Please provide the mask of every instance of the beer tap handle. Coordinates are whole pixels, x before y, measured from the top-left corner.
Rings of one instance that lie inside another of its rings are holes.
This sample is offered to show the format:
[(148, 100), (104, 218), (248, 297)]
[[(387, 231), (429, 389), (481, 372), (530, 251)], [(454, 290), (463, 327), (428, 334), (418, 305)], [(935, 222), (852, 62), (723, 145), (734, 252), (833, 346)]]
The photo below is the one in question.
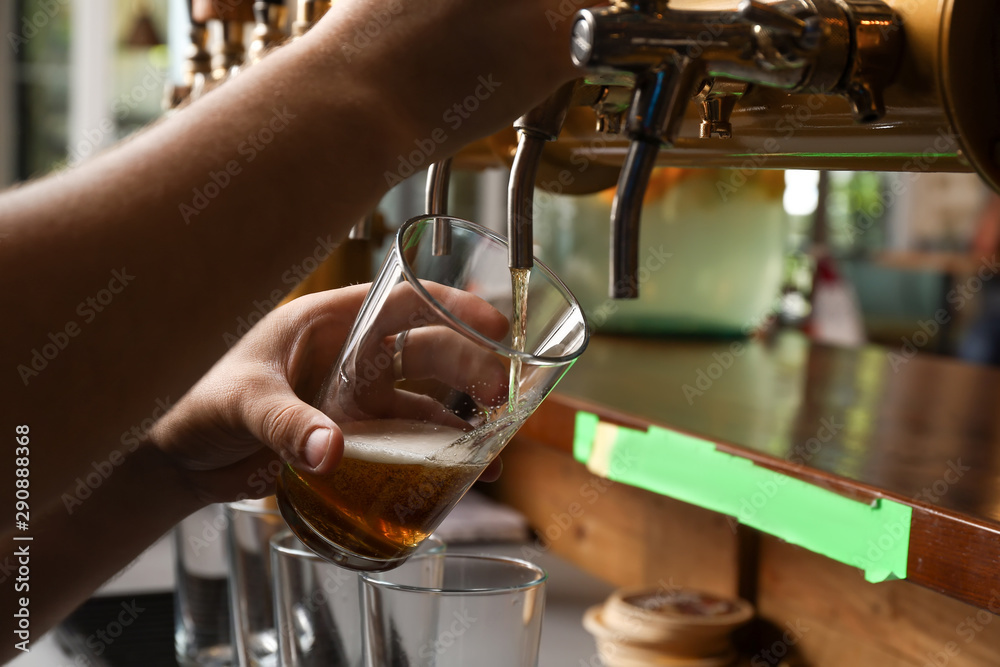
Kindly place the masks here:
[(247, 62), (254, 65), (271, 49), (283, 43), (287, 38), (285, 27), (287, 20), (287, 11), (284, 0), (259, 0), (254, 3), (254, 12), (256, 23), (253, 34), (253, 39), (247, 54)]
[(222, 22), (222, 40), (219, 44), (213, 59), (214, 68), (212, 75), (218, 83), (237, 75), (243, 65), (243, 61), (246, 56), (246, 48), (243, 43), (243, 38), (245, 26), (243, 20), (227, 20)]
[(292, 32), (294, 38), (300, 37), (310, 30), (329, 10), (332, 4), (330, 0), (298, 0), (296, 15), (295, 20), (293, 23)]

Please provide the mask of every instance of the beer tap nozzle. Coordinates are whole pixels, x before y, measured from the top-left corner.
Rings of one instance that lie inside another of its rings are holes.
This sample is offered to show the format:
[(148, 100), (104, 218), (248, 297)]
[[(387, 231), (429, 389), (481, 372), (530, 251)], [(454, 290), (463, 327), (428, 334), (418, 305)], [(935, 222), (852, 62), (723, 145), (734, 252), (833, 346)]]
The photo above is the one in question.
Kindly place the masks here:
[[(433, 164), (429, 167), (426, 188), (426, 207), (428, 215), (444, 215), (447, 211), (448, 198), (452, 158), (448, 158)], [(450, 254), (451, 248), (451, 228), (442, 220), (437, 220), (434, 225), (432, 233), (432, 251), (434, 256), (444, 256)]]
[(687, 59), (677, 58), (658, 68), (642, 72), (638, 77), (626, 123), (626, 130), (631, 142), (619, 179), (612, 208), (611, 225), (611, 272), (610, 297), (616, 299), (638, 298), (639, 232), (643, 198), (661, 145), (671, 145), (676, 139), (687, 103), (700, 75), (700, 70)]
[(507, 221), (509, 245), (509, 268), (530, 269), (533, 265), (533, 213), (535, 180), (545, 143), (556, 139), (562, 128), (576, 85), (574, 81), (561, 87), (542, 103), (517, 120), (513, 125), (518, 132), (518, 145), (511, 170), (508, 191)]

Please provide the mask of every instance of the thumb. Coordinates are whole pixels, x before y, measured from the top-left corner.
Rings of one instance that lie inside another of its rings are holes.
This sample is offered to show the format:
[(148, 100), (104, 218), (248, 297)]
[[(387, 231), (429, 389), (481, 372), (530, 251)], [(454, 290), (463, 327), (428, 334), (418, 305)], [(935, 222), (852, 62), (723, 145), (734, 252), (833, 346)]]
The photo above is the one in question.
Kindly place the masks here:
[(268, 394), (243, 403), (243, 419), (246, 426), (257, 439), (266, 444), (288, 462), (306, 467), (311, 473), (322, 474), (332, 472), (340, 462), (343, 452), (343, 436), (339, 427), (324, 413), (302, 401), (287, 384), (276, 387)]

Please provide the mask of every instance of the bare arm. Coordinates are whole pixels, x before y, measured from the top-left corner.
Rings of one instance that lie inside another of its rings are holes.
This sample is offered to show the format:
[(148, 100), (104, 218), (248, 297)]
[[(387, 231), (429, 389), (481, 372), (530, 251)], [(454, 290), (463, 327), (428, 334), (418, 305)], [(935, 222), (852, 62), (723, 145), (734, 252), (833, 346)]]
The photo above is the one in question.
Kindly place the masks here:
[[(135, 447), (135, 435), (179, 398), (225, 349), (224, 334), (235, 332), (237, 319), (255, 310), (254, 302), (289, 289), (281, 274), (323, 245), (335, 241), (384, 194), (401, 159), (430, 138), (437, 145), (427, 162), (450, 154), (472, 139), (499, 128), (572, 75), (567, 53), (568, 23), (550, 0), (401, 2), (343, 2), (306, 38), (280, 51), (183, 112), (89, 163), (0, 196), (0, 304), (5, 322), (2, 349), (3, 432), (9, 445), (3, 469), (13, 471), (15, 424), (31, 426), (31, 513), (38, 567), (66, 567), (66, 548), (103, 535), (87, 530), (99, 524), (137, 529), (115, 531), (117, 542), (100, 569), (106, 576), (134, 556), (154, 537), (198, 505), (163, 466), (160, 452)], [(79, 482), (117, 452), (124, 457), (111, 476), (70, 516), (68, 508)], [(390, 22), (370, 44), (358, 49), (354, 38), (373, 19), (373, 10), (393, 9)], [(13, 506), (4, 517), (2, 559), (12, 554)], [(471, 94), (481, 99), (478, 111), (462, 116), (447, 111)], [(77, 600), (94, 581), (66, 593)]]

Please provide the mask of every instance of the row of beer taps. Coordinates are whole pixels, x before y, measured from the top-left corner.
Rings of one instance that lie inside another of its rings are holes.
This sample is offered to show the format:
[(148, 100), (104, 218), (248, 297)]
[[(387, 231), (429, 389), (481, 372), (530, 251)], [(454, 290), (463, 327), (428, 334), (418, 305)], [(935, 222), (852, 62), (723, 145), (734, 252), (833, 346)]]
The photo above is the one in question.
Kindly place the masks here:
[[(705, 141), (724, 141), (732, 137), (731, 116), (754, 86), (845, 98), (857, 123), (873, 123), (886, 113), (882, 95), (897, 73), (905, 35), (900, 17), (883, 0), (743, 0), (735, 8), (721, 11), (713, 0), (614, 0), (609, 6), (579, 10), (573, 19), (570, 55), (583, 76), (558, 90), (515, 122), (518, 139), (508, 187), (508, 231), (510, 268), (531, 268), (535, 179), (546, 143), (557, 139), (570, 107), (584, 105), (595, 110), (598, 131), (628, 139), (629, 145), (619, 178), (611, 213), (610, 295), (613, 299), (638, 297), (639, 223), (646, 186), (661, 150), (668, 150), (677, 139), (688, 105), (695, 104), (701, 114), (700, 138)], [(251, 47), (244, 54), (242, 22), (223, 21), (221, 41), (210, 54), (206, 24), (192, 23), (185, 85), (173, 98), (175, 105), (196, 98), (262, 57), (271, 48), (289, 38), (282, 28), (287, 19), (285, 4), (271, 0), (254, 2), (255, 25)], [(451, 159), (433, 165), (428, 174), (426, 203), (429, 214), (446, 214)], [(291, 38), (304, 34), (331, 6), (327, 0), (298, 0)], [(450, 251), (446, 225), (435, 230), (434, 251), (441, 255)], [(364, 234), (363, 223), (355, 228), (354, 235)]]
[[(731, 114), (751, 86), (775, 87), (790, 93), (803, 92), (846, 97), (856, 122), (870, 123), (884, 116), (883, 92), (896, 74), (902, 52), (903, 28), (899, 16), (881, 0), (742, 0), (735, 10), (701, 9), (705, 1), (674, 2), (693, 9), (674, 9), (667, 0), (615, 0), (609, 7), (579, 10), (574, 19), (570, 49), (574, 63), (586, 74), (569, 90), (561, 89), (539, 107), (517, 121), (519, 141), (509, 186), (508, 217), (511, 267), (531, 266), (531, 184), (544, 142), (558, 135), (563, 104), (588, 104), (597, 111), (598, 131), (624, 134), (630, 143), (617, 185), (611, 216), (610, 296), (617, 299), (638, 297), (639, 223), (643, 197), (659, 151), (673, 146), (689, 103), (699, 104), (701, 115), (700, 137), (705, 140), (724, 140), (732, 137)], [(622, 74), (631, 91), (627, 104), (621, 104)]]

